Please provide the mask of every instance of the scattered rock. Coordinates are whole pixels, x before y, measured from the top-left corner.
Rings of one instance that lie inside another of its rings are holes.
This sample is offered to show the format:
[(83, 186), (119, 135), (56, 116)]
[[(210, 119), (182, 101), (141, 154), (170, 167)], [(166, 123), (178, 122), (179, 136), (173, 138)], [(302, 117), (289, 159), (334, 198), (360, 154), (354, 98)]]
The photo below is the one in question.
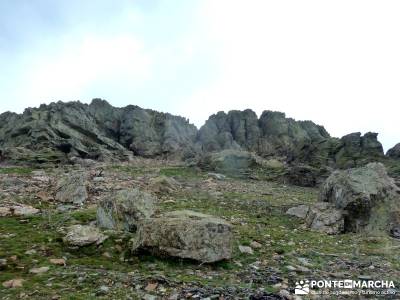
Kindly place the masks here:
[(105, 181), (104, 177), (95, 177), (91, 180), (93, 180), (93, 182), (104, 182)]
[(225, 180), (226, 178), (226, 176), (222, 174), (210, 172), (206, 174), (208, 175), (206, 176), (208, 176), (217, 180)]
[(58, 205), (56, 209), (58, 210), (56, 211), (63, 212), (64, 212), (72, 210), (76, 208), (75, 206), (71, 205), (70, 205), (60, 204), (62, 205)]
[(14, 279), (6, 281), (2, 283), (3, 287), (8, 288), (19, 288), (23, 286), (23, 281), (25, 280), (18, 278), (16, 279)]
[(17, 205), (6, 206), (0, 207), (0, 217), (11, 216), (29, 216), (34, 215), (40, 212), (40, 210), (28, 205), (19, 204)]
[(285, 267), (288, 269), (286, 270), (293, 271), (297, 271), (297, 268), (293, 266), (289, 265)]
[(0, 259), (0, 270), (6, 269), (7, 267), (7, 259)]
[(279, 291), (279, 295), (285, 299), (292, 299), (292, 296), (290, 292), (284, 289), (283, 289)]
[(301, 257), (297, 257), (297, 259), (302, 265), (310, 267), (314, 266), (309, 262), (309, 260), (307, 258)]
[(342, 211), (335, 208), (334, 204), (323, 202), (318, 202), (311, 205), (301, 205), (291, 208), (287, 210), (286, 214), (298, 217), (305, 220), (307, 227), (311, 228), (311, 229), (329, 234), (338, 234), (343, 232), (344, 226), (344, 219)]
[(150, 181), (150, 190), (154, 192), (155, 193), (163, 195), (165, 194), (169, 194), (173, 192), (178, 190), (181, 186), (174, 178), (165, 176), (158, 176), (160, 177), (151, 178)]
[(240, 252), (244, 254), (250, 254), (250, 255), (254, 254), (254, 252), (252, 248), (248, 246), (239, 245), (239, 247), (238, 247)]
[(157, 201), (157, 199), (151, 195), (145, 192), (143, 192), (137, 189), (131, 190), (122, 190), (109, 197), (104, 198), (99, 202), (97, 212), (97, 223), (99, 227), (116, 230), (136, 231), (138, 222), (143, 219), (149, 219), (154, 213), (154, 206)]
[(10, 207), (0, 207), (0, 217), (4, 217), (12, 215), (12, 212)]
[(10, 260), (14, 262), (17, 261), (18, 257), (15, 255), (13, 255), (9, 257)]
[(136, 240), (133, 249), (144, 249), (160, 255), (166, 254), (171, 256), (194, 259), (202, 262), (209, 263), (225, 259), (230, 259), (232, 255), (232, 246), (233, 238), (231, 225), (225, 221), (216, 217), (191, 211), (184, 210), (171, 212), (154, 218), (142, 221), (139, 227)]
[(37, 251), (35, 249), (32, 249), (28, 250), (24, 253), (27, 255), (33, 255), (37, 254)]
[(307, 226), (313, 230), (323, 232), (329, 234), (338, 234), (343, 232), (344, 226), (344, 220), (343, 215), (341, 210), (336, 209), (334, 205), (330, 203), (322, 202), (318, 202), (311, 206), (306, 218), (306, 222)]
[(109, 288), (110, 287), (103, 285), (102, 286), (101, 285), (96, 293), (96, 295), (104, 295), (108, 294), (109, 290)]
[(101, 244), (107, 237), (101, 233), (99, 229), (95, 227), (84, 225), (72, 225), (67, 228), (67, 232), (63, 240), (67, 244), (74, 246), (84, 246), (89, 245), (94, 243)]
[(250, 244), (250, 247), (254, 249), (258, 249), (262, 248), (262, 244), (261, 244), (256, 241), (252, 241)]
[(305, 219), (308, 213), (310, 208), (309, 205), (300, 205), (298, 206), (289, 208), (286, 212), (287, 215), (290, 215), (298, 217), (298, 218)]
[(81, 172), (76, 172), (66, 175), (61, 178), (57, 184), (56, 191), (55, 200), (64, 203), (83, 204), (87, 200), (88, 196), (86, 186), (86, 182), (85, 175)]
[(146, 291), (151, 292), (155, 290), (157, 288), (158, 284), (159, 283), (148, 283), (146, 287), (145, 288)]
[(157, 297), (153, 295), (147, 294), (145, 294), (142, 299), (145, 300), (157, 300)]
[(27, 205), (16, 205), (12, 207), (12, 208), (14, 216), (30, 216), (39, 213), (39, 210), (31, 206)]
[(82, 167), (86, 168), (94, 166), (96, 163), (96, 161), (91, 159), (84, 159), (79, 157), (75, 157), (75, 156), (70, 158), (70, 162), (71, 162), (76, 165), (80, 165)]
[(390, 231), (390, 235), (395, 238), (400, 239), (400, 226), (395, 226), (391, 228)]
[(38, 275), (45, 273), (49, 270), (49, 267), (40, 267), (36, 268), (33, 268), (29, 270), (30, 273)]
[(66, 263), (65, 259), (61, 258), (57, 259), (58, 258), (51, 258), (53, 259), (49, 259), (49, 262), (55, 265), (59, 265), (64, 266), (66, 265)]
[(11, 208), (13, 215), (18, 216), (30, 216), (36, 214), (40, 212), (39, 210), (31, 206), (27, 205), (16, 205)]

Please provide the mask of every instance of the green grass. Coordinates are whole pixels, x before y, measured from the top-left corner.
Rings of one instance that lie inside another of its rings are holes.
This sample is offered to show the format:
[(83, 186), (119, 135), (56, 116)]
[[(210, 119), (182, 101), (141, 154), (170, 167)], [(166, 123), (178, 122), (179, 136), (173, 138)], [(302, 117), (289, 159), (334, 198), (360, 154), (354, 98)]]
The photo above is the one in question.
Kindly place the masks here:
[(160, 169), (160, 175), (162, 175), (172, 177), (192, 178), (196, 178), (205, 175), (200, 171), (194, 168), (186, 167), (166, 167), (168, 168), (164, 168)]
[(0, 174), (20, 174), (22, 175), (29, 174), (31, 173), (33, 169), (28, 167), (0, 167)]

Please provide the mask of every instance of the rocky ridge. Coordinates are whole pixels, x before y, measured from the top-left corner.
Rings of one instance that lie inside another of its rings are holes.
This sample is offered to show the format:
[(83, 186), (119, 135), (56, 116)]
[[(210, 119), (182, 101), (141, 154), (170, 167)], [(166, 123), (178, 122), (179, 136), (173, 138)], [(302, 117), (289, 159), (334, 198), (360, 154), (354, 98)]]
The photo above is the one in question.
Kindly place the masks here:
[[(89, 105), (78, 102), (59, 102), (27, 109), (21, 114), (7, 112), (0, 115), (0, 159), (13, 162), (36, 163), (57, 162), (75, 162), (80, 159), (105, 161), (128, 160), (134, 156), (183, 160), (188, 160), (224, 150), (247, 151), (264, 158), (275, 158), (282, 162), (294, 165), (303, 164), (319, 168), (346, 168), (359, 166), (372, 161), (385, 159), (382, 146), (377, 138), (377, 133), (352, 133), (340, 138), (331, 137), (324, 127), (309, 121), (298, 121), (286, 117), (284, 113), (265, 110), (259, 118), (252, 110), (220, 112), (211, 116), (199, 130), (184, 118), (131, 105), (121, 108), (114, 107), (104, 100), (94, 99)], [(398, 145), (388, 152), (387, 157), (398, 158)]]
[(278, 157), (282, 160), (291, 163), (303, 162), (315, 166), (329, 166), (343, 168), (351, 167), (383, 157), (383, 147), (377, 139), (377, 133), (367, 133), (363, 136), (359, 133), (353, 133), (345, 136), (340, 139), (331, 137), (324, 127), (316, 124), (311, 121), (296, 121), (291, 118), (286, 118), (285, 113), (270, 111), (264, 111), (259, 119), (252, 110), (232, 111), (228, 113), (220, 112), (211, 116), (199, 131), (198, 139), (204, 152), (220, 151), (227, 149), (239, 149), (253, 152), (263, 157)]
[(39, 162), (62, 162), (74, 157), (99, 160), (125, 160), (134, 155), (145, 157), (153, 157), (157, 156), (183, 158), (189, 153), (194, 153), (193, 149), (197, 131), (196, 127), (183, 118), (130, 105), (123, 108), (117, 108), (100, 99), (94, 99), (89, 105), (78, 102), (72, 102), (66, 103), (60, 102), (42, 105), (38, 108), (28, 108), (21, 114), (7, 112), (0, 115), (0, 138), (1, 156), (12, 161)]

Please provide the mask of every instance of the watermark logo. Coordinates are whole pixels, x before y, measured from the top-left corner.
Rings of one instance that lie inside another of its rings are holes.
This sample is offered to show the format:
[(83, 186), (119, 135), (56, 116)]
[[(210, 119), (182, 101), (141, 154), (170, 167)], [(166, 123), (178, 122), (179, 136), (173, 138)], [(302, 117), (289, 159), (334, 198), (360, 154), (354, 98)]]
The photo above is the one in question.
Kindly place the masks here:
[(295, 290), (295, 294), (298, 295), (304, 295), (309, 294), (310, 289), (309, 288), (309, 281), (307, 280), (301, 280), (298, 282), (296, 282)]
[(341, 280), (312, 280), (305, 279), (295, 282), (294, 294), (298, 295), (306, 295), (310, 294), (319, 295), (393, 295), (399, 292), (396, 288), (394, 282), (389, 280), (353, 280), (349, 279)]

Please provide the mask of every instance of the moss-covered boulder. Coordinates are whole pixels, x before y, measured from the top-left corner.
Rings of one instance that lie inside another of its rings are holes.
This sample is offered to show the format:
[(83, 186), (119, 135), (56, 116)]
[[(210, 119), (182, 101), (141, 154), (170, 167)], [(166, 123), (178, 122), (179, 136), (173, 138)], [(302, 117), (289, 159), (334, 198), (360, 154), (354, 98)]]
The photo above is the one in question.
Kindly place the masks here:
[(137, 237), (133, 247), (134, 250), (147, 250), (157, 255), (166, 255), (176, 257), (192, 259), (207, 263), (210, 263), (226, 259), (230, 259), (232, 255), (232, 249), (233, 237), (231, 225), (225, 221), (219, 218), (191, 211), (183, 210), (185, 211), (176, 211), (145, 220), (141, 223), (138, 230)]
[(84, 172), (71, 172), (73, 173), (66, 174), (61, 177), (57, 183), (55, 195), (55, 200), (59, 202), (66, 203), (71, 203), (80, 205), (84, 203), (88, 198), (87, 186), (86, 175)]
[(347, 232), (362, 232), (360, 231), (375, 232), (389, 231), (394, 227), (400, 225), (400, 206), (399, 189), (395, 184), (393, 179), (389, 177), (383, 164), (379, 163), (369, 163), (367, 166), (341, 171), (334, 171), (321, 188), (320, 197), (321, 201), (333, 203), (337, 209), (343, 210), (345, 217), (344, 230)]
[(138, 222), (144, 219), (150, 218), (154, 214), (156, 198), (149, 194), (138, 189), (134, 189), (132, 190), (121, 190), (99, 201), (97, 211), (97, 225), (100, 227), (115, 230), (123, 230), (132, 232), (136, 230)]

